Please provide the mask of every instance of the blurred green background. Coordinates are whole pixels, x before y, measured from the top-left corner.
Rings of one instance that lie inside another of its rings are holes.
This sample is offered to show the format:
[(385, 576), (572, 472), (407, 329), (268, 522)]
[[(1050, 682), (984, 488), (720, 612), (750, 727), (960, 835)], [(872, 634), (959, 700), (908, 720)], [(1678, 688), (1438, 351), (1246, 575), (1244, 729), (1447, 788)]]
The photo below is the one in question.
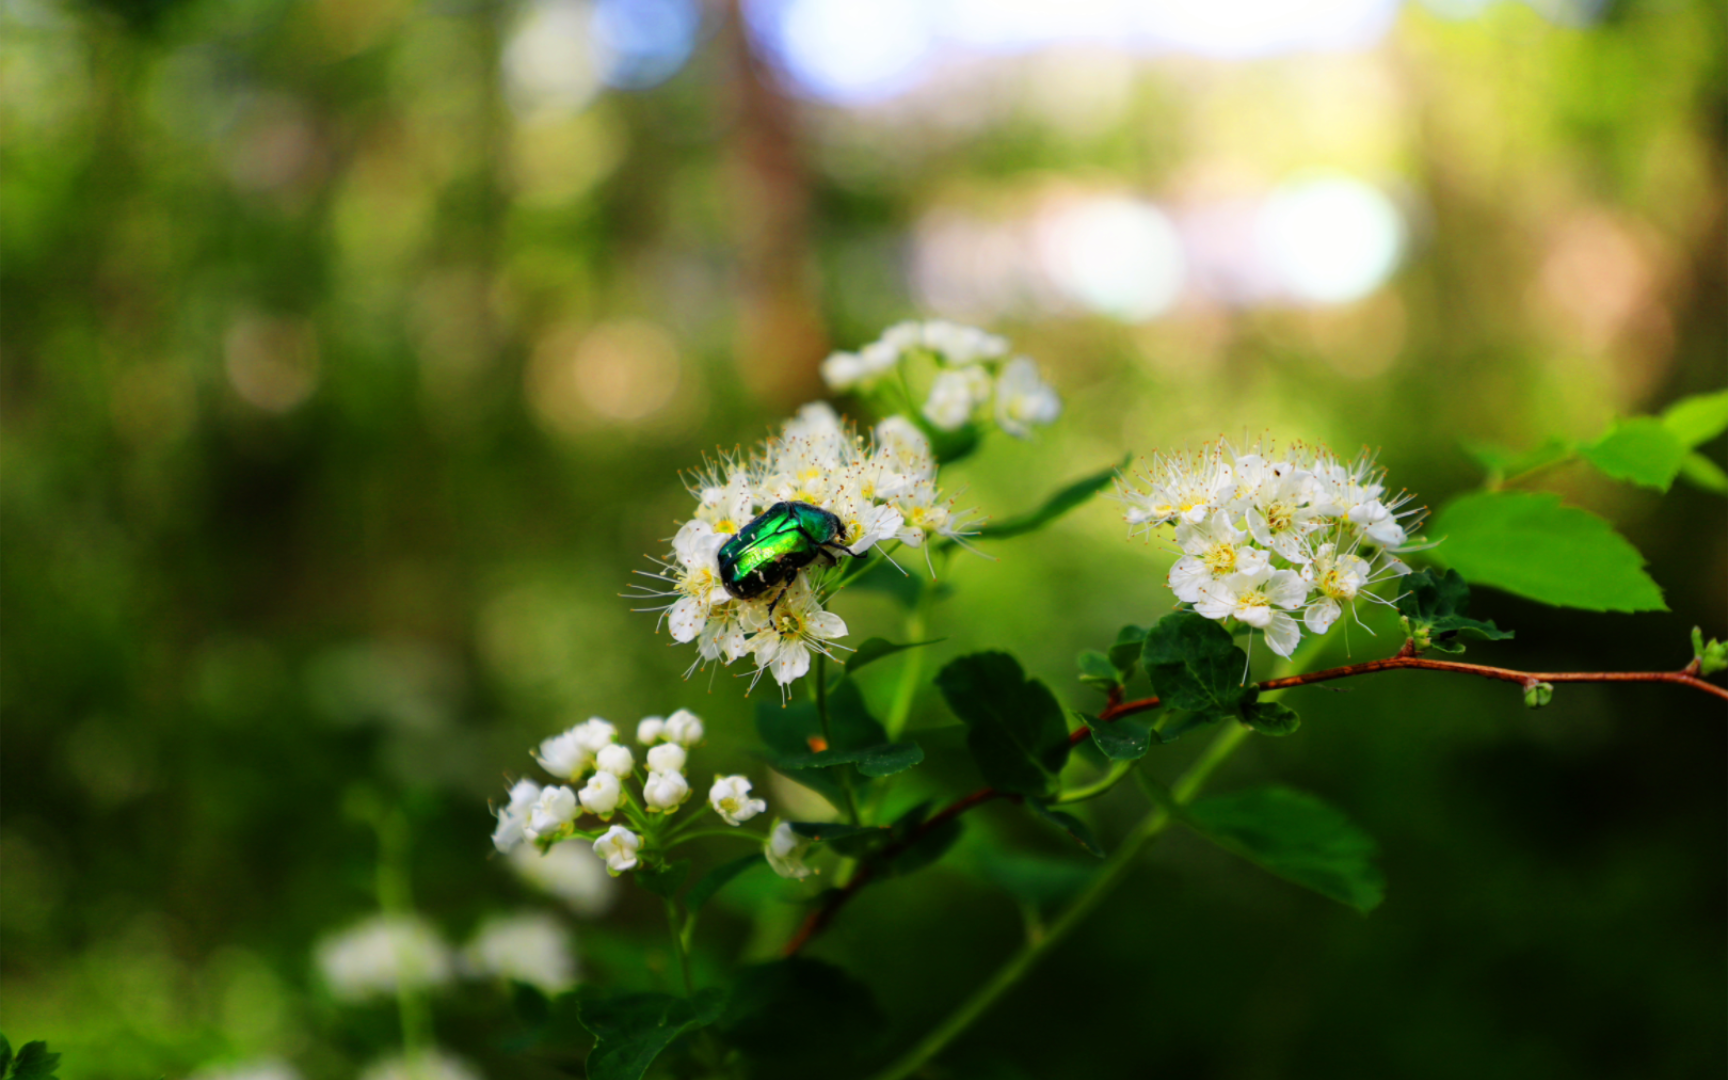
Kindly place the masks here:
[[(751, 707), (733, 671), (682, 680), (689, 658), (619, 596), (689, 509), (677, 472), (762, 433), (820, 391), (817, 362), (907, 316), (948, 316), (1010, 335), (1064, 394), (1066, 416), (1027, 444), (996, 440), (944, 480), (998, 518), (1119, 457), (1242, 432), (1380, 448), (1392, 481), (1434, 506), (1482, 481), (1462, 445), (1592, 437), (1611, 420), (1728, 382), (1728, 20), (1710, 0), (1336, 0), (1315, 4), (941, 3), (387, 0), (10, 0), (0, 7), (0, 355), (4, 355), (0, 706), (0, 1027), (65, 1052), (62, 1077), (180, 1077), (216, 1063), (280, 1056), (312, 1078), (351, 1076), (396, 1039), (392, 1008), (337, 1005), (311, 967), (317, 939), (375, 910), (376, 835), (351, 809), (371, 799), (407, 815), (415, 904), (455, 941), (493, 911), (558, 908), (490, 857), (488, 805), (539, 739), (591, 714), (626, 723), (688, 705), (709, 722), (699, 769), (749, 769)], [(1274, 777), (1323, 795), (1381, 840), (1389, 900), (1368, 919), (1175, 835), (1097, 916), (943, 1059), (950, 1076), (1718, 1076), (1728, 1064), (1728, 788), (1721, 704), (1668, 687), (1565, 687), (1537, 714), (1503, 686), (1397, 674), (1304, 692), (1299, 736), (1254, 742), (1216, 781), (1222, 791)], [(1009, 647), (1073, 705), (1088, 704), (1072, 656), (1170, 608), (1164, 552), (1125, 538), (1117, 507), (1101, 500), (1038, 535), (956, 563), (934, 663), (977, 646)], [(1537, 482), (1611, 519), (1647, 554), (1671, 614), (1560, 613), (1482, 589), (1477, 612), (1519, 632), (1470, 658), (1532, 669), (1679, 667), (1691, 625), (1728, 632), (1728, 522), (1721, 499), (1683, 486), (1662, 497), (1568, 467)], [(873, 986), (903, 1047), (1015, 947), (1022, 916), (964, 857), (987, 846), (1061, 853), (1061, 843), (1000, 805), (970, 816), (970, 844), (947, 865), (870, 889), (815, 949)], [(590, 977), (653, 986), (667, 974), (658, 903), (635, 891), (603, 918), (568, 916)], [(555, 1075), (509, 1054), (505, 995), (473, 984), (436, 1000), (438, 1038), (491, 1077)], [(704, 930), (709, 971), (774, 946), (797, 911), (746, 897)], [(839, 604), (857, 639), (898, 629), (885, 600), (849, 593)], [(1141, 812), (1126, 789), (1096, 806), (1107, 838)], [(939, 756), (921, 775), (955, 793), (978, 781)], [(1350, 639), (1359, 659), (1394, 648), (1387, 630)], [(1187, 741), (1149, 762), (1166, 777), (1195, 750)]]

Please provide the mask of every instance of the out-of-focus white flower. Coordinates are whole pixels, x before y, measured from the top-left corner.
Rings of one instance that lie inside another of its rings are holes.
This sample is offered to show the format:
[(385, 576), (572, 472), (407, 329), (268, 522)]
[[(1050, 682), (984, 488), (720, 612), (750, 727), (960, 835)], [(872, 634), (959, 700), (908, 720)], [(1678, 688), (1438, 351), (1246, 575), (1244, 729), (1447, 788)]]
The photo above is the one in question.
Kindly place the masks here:
[(943, 359), (952, 366), (961, 367), (982, 361), (999, 359), (1007, 354), (1009, 347), (1008, 340), (974, 327), (939, 320), (927, 322), (921, 327), (922, 346), (942, 355)]
[(690, 793), (689, 784), (681, 772), (649, 772), (643, 784), (644, 801), (649, 812), (664, 813), (674, 811), (683, 803)]
[(583, 809), (604, 819), (609, 818), (617, 808), (623, 797), (622, 785), (618, 775), (609, 771), (600, 771), (591, 777), (577, 796)]
[(593, 851), (604, 860), (608, 870), (613, 876), (634, 868), (638, 862), (636, 854), (641, 844), (641, 837), (622, 826), (613, 825), (593, 843)]
[(192, 1074), (187, 1080), (301, 1080), (301, 1073), (290, 1064), (280, 1059), (270, 1058), (241, 1063), (207, 1066)]
[(575, 792), (568, 786), (560, 785), (543, 789), (530, 812), (525, 831), (526, 839), (536, 841), (557, 831), (576, 818), (578, 802)]
[(508, 853), (523, 843), (529, 816), (541, 793), (541, 785), (523, 778), (511, 787), (508, 804), (496, 810), (497, 822), (493, 835), (493, 841), (498, 851)]
[(786, 821), (777, 821), (764, 845), (764, 854), (772, 869), (781, 877), (796, 880), (809, 876), (812, 872), (802, 861), (812, 842), (809, 838), (801, 836)]
[(645, 718), (639, 722), (636, 732), (637, 741), (644, 746), (651, 746), (662, 738), (665, 727), (665, 720), (657, 716)]
[(533, 846), (521, 846), (509, 854), (508, 861), (511, 869), (528, 884), (560, 900), (578, 917), (593, 918), (604, 914), (616, 899), (617, 889), (603, 863), (586, 843), (564, 842), (552, 846), (543, 854)]
[(704, 729), (701, 720), (690, 710), (681, 708), (668, 717), (665, 724), (664, 736), (666, 740), (688, 748), (701, 741), (704, 736)]
[(376, 1061), (361, 1074), (360, 1080), (483, 1080), (482, 1075), (465, 1061), (434, 1047), (408, 1056), (395, 1056)]
[(683, 772), (687, 758), (687, 752), (683, 745), (675, 743), (664, 743), (651, 748), (647, 755), (647, 764), (650, 771), (659, 772)]
[(968, 422), (979, 405), (989, 400), (992, 384), (988, 372), (978, 368), (960, 368), (940, 371), (932, 382), (929, 394), (921, 410), (926, 419), (938, 429), (948, 431), (957, 430)]
[(1052, 424), (1061, 414), (1061, 401), (1054, 388), (1043, 381), (1035, 363), (1026, 357), (1018, 357), (1005, 365), (995, 387), (995, 412), (998, 425), (1007, 433), (1018, 438), (1028, 438), (1032, 427)]
[(450, 982), (453, 973), (450, 950), (431, 926), (415, 916), (377, 915), (322, 940), (315, 949), (316, 963), (333, 996), (346, 1001), (394, 994), (399, 988), (414, 989), (436, 987)]
[(527, 983), (551, 995), (562, 992), (576, 983), (576, 965), (568, 933), (556, 919), (542, 912), (487, 918), (463, 952), (466, 970), (473, 974)]
[(823, 610), (810, 589), (800, 578), (782, 592), (771, 617), (763, 613), (751, 639), (751, 648), (758, 666), (758, 678), (762, 671), (771, 671), (777, 683), (785, 687), (808, 672), (811, 664), (810, 653), (814, 651), (830, 657), (825, 641), (844, 636), (847, 632), (846, 623), (836, 614)]
[(628, 747), (621, 744), (611, 744), (601, 749), (596, 756), (596, 766), (602, 773), (609, 773), (621, 779), (630, 776), (635, 766), (633, 754)]
[(768, 809), (765, 800), (750, 798), (751, 781), (741, 775), (717, 777), (709, 793), (709, 803), (727, 824), (737, 826)]

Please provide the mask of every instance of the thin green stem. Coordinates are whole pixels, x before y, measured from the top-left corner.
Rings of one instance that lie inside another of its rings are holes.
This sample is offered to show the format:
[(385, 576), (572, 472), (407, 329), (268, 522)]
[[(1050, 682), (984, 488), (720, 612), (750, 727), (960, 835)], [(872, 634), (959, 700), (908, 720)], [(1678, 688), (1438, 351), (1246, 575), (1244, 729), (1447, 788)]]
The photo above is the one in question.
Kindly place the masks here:
[(677, 954), (682, 981), (686, 998), (694, 995), (694, 991), (689, 952), (686, 939), (682, 931), (676, 902), (668, 896), (665, 903), (669, 931), (674, 950)]
[[(889, 741), (897, 741), (908, 721), (921, 676), (924, 662), (924, 649), (912, 649), (905, 658), (901, 673), (884, 727)], [(908, 643), (922, 641), (927, 631), (928, 619), (935, 591), (934, 584), (925, 584), (920, 590), (919, 597), (905, 622), (904, 639)]]
[(1131, 760), (1113, 762), (1103, 777), (1089, 785), (1064, 792), (1052, 801), (1057, 804), (1066, 804), (1082, 802), (1101, 796), (1109, 791), (1134, 771), (1139, 762)]
[[(814, 689), (819, 720), (827, 748), (834, 748), (834, 738), (831, 725), (828, 703), (826, 671), (826, 657), (817, 652), (814, 665)], [(843, 765), (838, 771), (847, 806), (848, 817), (851, 824), (858, 825), (861, 821), (850, 769)]]
[[(414, 914), (409, 866), (410, 829), (406, 816), (398, 809), (389, 809), (373, 819), (380, 847), (376, 879), (376, 889), (381, 909), (389, 915), (406, 918)], [(427, 1001), (410, 980), (399, 980), (396, 996), (405, 1058), (413, 1059), (431, 1044), (431, 1019)], [(403, 967), (411, 966), (411, 958), (403, 957), (399, 959)]]
[(679, 835), (675, 842), (670, 842), (665, 845), (668, 849), (673, 846), (692, 840), (715, 837), (723, 837), (743, 839), (755, 844), (760, 845), (767, 842), (768, 837), (739, 829), (728, 829), (726, 830), (707, 830)]
[[(1145, 817), (1112, 853), (1091, 883), (1042, 934), (1027, 942), (999, 970), (944, 1021), (886, 1069), (876, 1075), (875, 1080), (905, 1080), (963, 1032), (1009, 990), (1050, 950), (1063, 941), (1102, 901), (1125, 876), (1143, 850), (1175, 820), (1166, 808), (1158, 807)], [(1192, 800), (1213, 773), (1252, 732), (1245, 725), (1230, 722), (1175, 784), (1171, 792), (1180, 805)]]

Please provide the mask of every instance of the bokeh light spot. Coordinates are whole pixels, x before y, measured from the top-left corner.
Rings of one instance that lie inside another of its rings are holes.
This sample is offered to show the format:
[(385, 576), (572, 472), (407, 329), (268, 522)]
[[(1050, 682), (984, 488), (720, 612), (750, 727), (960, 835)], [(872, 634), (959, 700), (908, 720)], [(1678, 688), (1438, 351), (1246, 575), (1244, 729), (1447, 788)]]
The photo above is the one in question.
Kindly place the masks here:
[(1405, 240), (1405, 227), (1397, 208), (1383, 192), (1352, 177), (1330, 174), (1318, 174), (1286, 182), (1267, 199), (1257, 222), (1257, 245), (1264, 260), (1273, 268), (1285, 290), (1296, 299), (1317, 303), (1345, 303), (1361, 298), (1383, 284), (1397, 266)]

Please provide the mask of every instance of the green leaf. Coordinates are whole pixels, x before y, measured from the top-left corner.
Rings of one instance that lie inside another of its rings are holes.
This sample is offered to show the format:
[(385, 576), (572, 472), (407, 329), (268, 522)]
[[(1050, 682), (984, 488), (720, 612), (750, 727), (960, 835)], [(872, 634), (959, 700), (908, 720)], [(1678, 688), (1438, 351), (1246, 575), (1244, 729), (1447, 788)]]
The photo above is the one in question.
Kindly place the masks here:
[(1022, 535), (1039, 529), (1086, 502), (1112, 482), (1120, 469), (1129, 464), (1130, 455), (1119, 465), (1107, 468), (1073, 483), (1053, 495), (1041, 506), (1035, 510), (980, 529), (974, 538), (981, 540), (997, 540)]
[(8, 1080), (57, 1080), (54, 1076), (61, 1054), (48, 1052), (46, 1041), (36, 1040), (27, 1043), (18, 1050), (10, 1065)]
[[(958, 839), (962, 831), (962, 822), (955, 816), (944, 820), (886, 860), (882, 868), (885, 875), (906, 875), (934, 862), (947, 852)], [(933, 803), (927, 800), (911, 808), (891, 825), (892, 843), (901, 843), (926, 820)]]
[(839, 822), (789, 822), (790, 829), (808, 838), (816, 845), (827, 844), (842, 854), (851, 855), (859, 854), (878, 844), (889, 840), (892, 835), (890, 827), (853, 825)]
[(1188, 807), (1184, 820), (1208, 839), (1275, 874), (1366, 913), (1380, 904), (1384, 894), (1384, 878), (1372, 861), (1377, 844), (1339, 811), (1311, 795), (1278, 785), (1230, 795), (1205, 798)]
[[(803, 701), (784, 706), (772, 700), (758, 703), (755, 716), (758, 734), (770, 752), (767, 760), (790, 779), (817, 792), (839, 810), (848, 805), (840, 775), (830, 769), (801, 766), (779, 767), (778, 761), (805, 761), (819, 752), (813, 749), (826, 741), (815, 703)], [(886, 745), (886, 731), (869, 713), (855, 684), (848, 677), (835, 686), (828, 695), (832, 741), (826, 751), (860, 751)]]
[(1080, 670), (1080, 681), (1103, 690), (1115, 689), (1121, 685), (1121, 674), (1107, 654), (1094, 650), (1085, 650), (1078, 654), (1077, 663)]
[(1551, 605), (1601, 611), (1667, 610), (1658, 587), (1642, 569), (1643, 560), (1636, 549), (1603, 520), (1583, 510), (1565, 506), (1551, 493), (1477, 492), (1456, 499), (1439, 512), (1431, 531), (1445, 540), (1433, 553), (1457, 569), (1472, 583), (1494, 587)]
[(1035, 799), (1025, 799), (1021, 802), (1035, 817), (1063, 831), (1086, 853), (1102, 859), (1106, 855), (1087, 825), (1070, 813), (1057, 810)]
[(986, 851), (977, 858), (974, 864), (980, 874), (1019, 900), (1038, 906), (1060, 903), (1075, 895), (1089, 883), (1097, 871), (1097, 865), (1094, 861), (1021, 852)]
[(1244, 681), (1247, 670), (1247, 655), (1235, 646), (1229, 633), (1219, 623), (1192, 612), (1177, 612), (1162, 619), (1149, 630), (1143, 643), (1142, 660), (1164, 708), (1199, 713), (1203, 722), (1238, 713), (1241, 707), (1256, 700), (1258, 689)]
[(13, 1055), (12, 1049), (9, 1041), (4, 1035), (0, 1033), (0, 1080), (4, 1080), (10, 1067)]
[(1568, 441), (1552, 438), (1527, 451), (1514, 451), (1495, 445), (1483, 443), (1465, 443), (1463, 449), (1490, 472), (1503, 477), (1517, 475), (1566, 460), (1575, 452), (1576, 446)]
[(1689, 396), (1674, 403), (1662, 414), (1661, 423), (1684, 447), (1691, 449), (1710, 441), (1728, 429), (1728, 389), (1712, 393)]
[(1728, 475), (1714, 462), (1696, 451), (1688, 453), (1681, 463), (1679, 475), (1695, 487), (1717, 494), (1728, 495)]
[(1581, 454), (1600, 470), (1609, 476), (1665, 491), (1671, 484), (1689, 448), (1663, 422), (1651, 417), (1635, 417), (1617, 421), (1602, 438), (1581, 447)]
[(1163, 710), (1153, 727), (1153, 734), (1163, 743), (1172, 743), (1184, 735), (1200, 728), (1212, 725), (1228, 714), (1216, 712), (1198, 712), (1178, 710)]
[(1728, 645), (1712, 638), (1706, 643), (1700, 627), (1694, 627), (1692, 634), (1692, 641), (1695, 659), (1699, 665), (1699, 675), (1708, 676), (1728, 667)]
[(1469, 588), (1463, 577), (1452, 569), (1437, 578), (1432, 571), (1424, 570), (1404, 576), (1400, 583), (1404, 591), (1395, 604), (1404, 618), (1406, 633), (1419, 651), (1432, 647), (1444, 652), (1461, 653), (1465, 648), (1457, 639), (1499, 640), (1512, 639), (1513, 631), (1500, 631), (1492, 621), (1479, 621), (1463, 616), (1469, 605)]
[(830, 749), (841, 750), (861, 749), (885, 744), (887, 740), (885, 729), (869, 712), (861, 693), (853, 680), (848, 677), (831, 689), (828, 695), (829, 716), (833, 737)]
[(707, 989), (689, 1000), (660, 993), (634, 993), (587, 998), (579, 1002), (579, 1022), (598, 1040), (585, 1065), (589, 1080), (639, 1080), (656, 1058), (683, 1032), (714, 1022), (725, 996), (719, 990)]
[(1258, 733), (1270, 736), (1285, 736), (1295, 733), (1300, 725), (1299, 715), (1293, 710), (1279, 703), (1256, 702), (1246, 705), (1243, 709), (1244, 721)]
[(1109, 648), (1108, 655), (1110, 661), (1120, 674), (1120, 681), (1125, 684), (1132, 676), (1139, 664), (1147, 630), (1137, 625), (1129, 625), (1122, 628), (1115, 643)]
[(693, 915), (732, 880), (753, 869), (768, 865), (759, 851), (717, 866), (695, 882), (686, 894), (684, 901), (686, 910)]
[[(822, 1060), (831, 1060), (835, 1054), (856, 1055), (867, 1052), (883, 1031), (885, 1020), (868, 988), (832, 964), (803, 957), (793, 957), (742, 969), (732, 988), (729, 1001), (713, 1030), (729, 1043), (753, 1057)], [(821, 1070), (810, 1069), (804, 1075), (817, 1075)]]
[(667, 899), (672, 899), (688, 877), (691, 866), (691, 860), (683, 859), (654, 869), (643, 867), (638, 868), (634, 875), (638, 883), (653, 893)]
[(917, 743), (901, 742), (847, 750), (830, 750), (799, 755), (788, 755), (772, 759), (771, 763), (781, 771), (831, 767), (839, 765), (855, 765), (859, 773), (866, 777), (874, 778), (892, 775), (919, 764), (924, 759), (924, 752)]
[(1076, 713), (1077, 717), (1089, 731), (1094, 745), (1111, 761), (1137, 760), (1145, 756), (1152, 745), (1164, 741), (1146, 723), (1126, 718), (1107, 723), (1091, 715)]
[(936, 683), (952, 711), (968, 726), (968, 746), (987, 783), (1000, 791), (1041, 796), (1051, 791), (1070, 750), (1063, 710), (1042, 682), (1027, 679), (1016, 659), (1003, 652), (983, 652), (961, 657), (949, 663), (937, 676)]
[(846, 661), (845, 668), (848, 675), (852, 675), (865, 666), (876, 661), (903, 651), (939, 643), (946, 638), (910, 643), (893, 643), (878, 637), (873, 637), (864, 641)]

